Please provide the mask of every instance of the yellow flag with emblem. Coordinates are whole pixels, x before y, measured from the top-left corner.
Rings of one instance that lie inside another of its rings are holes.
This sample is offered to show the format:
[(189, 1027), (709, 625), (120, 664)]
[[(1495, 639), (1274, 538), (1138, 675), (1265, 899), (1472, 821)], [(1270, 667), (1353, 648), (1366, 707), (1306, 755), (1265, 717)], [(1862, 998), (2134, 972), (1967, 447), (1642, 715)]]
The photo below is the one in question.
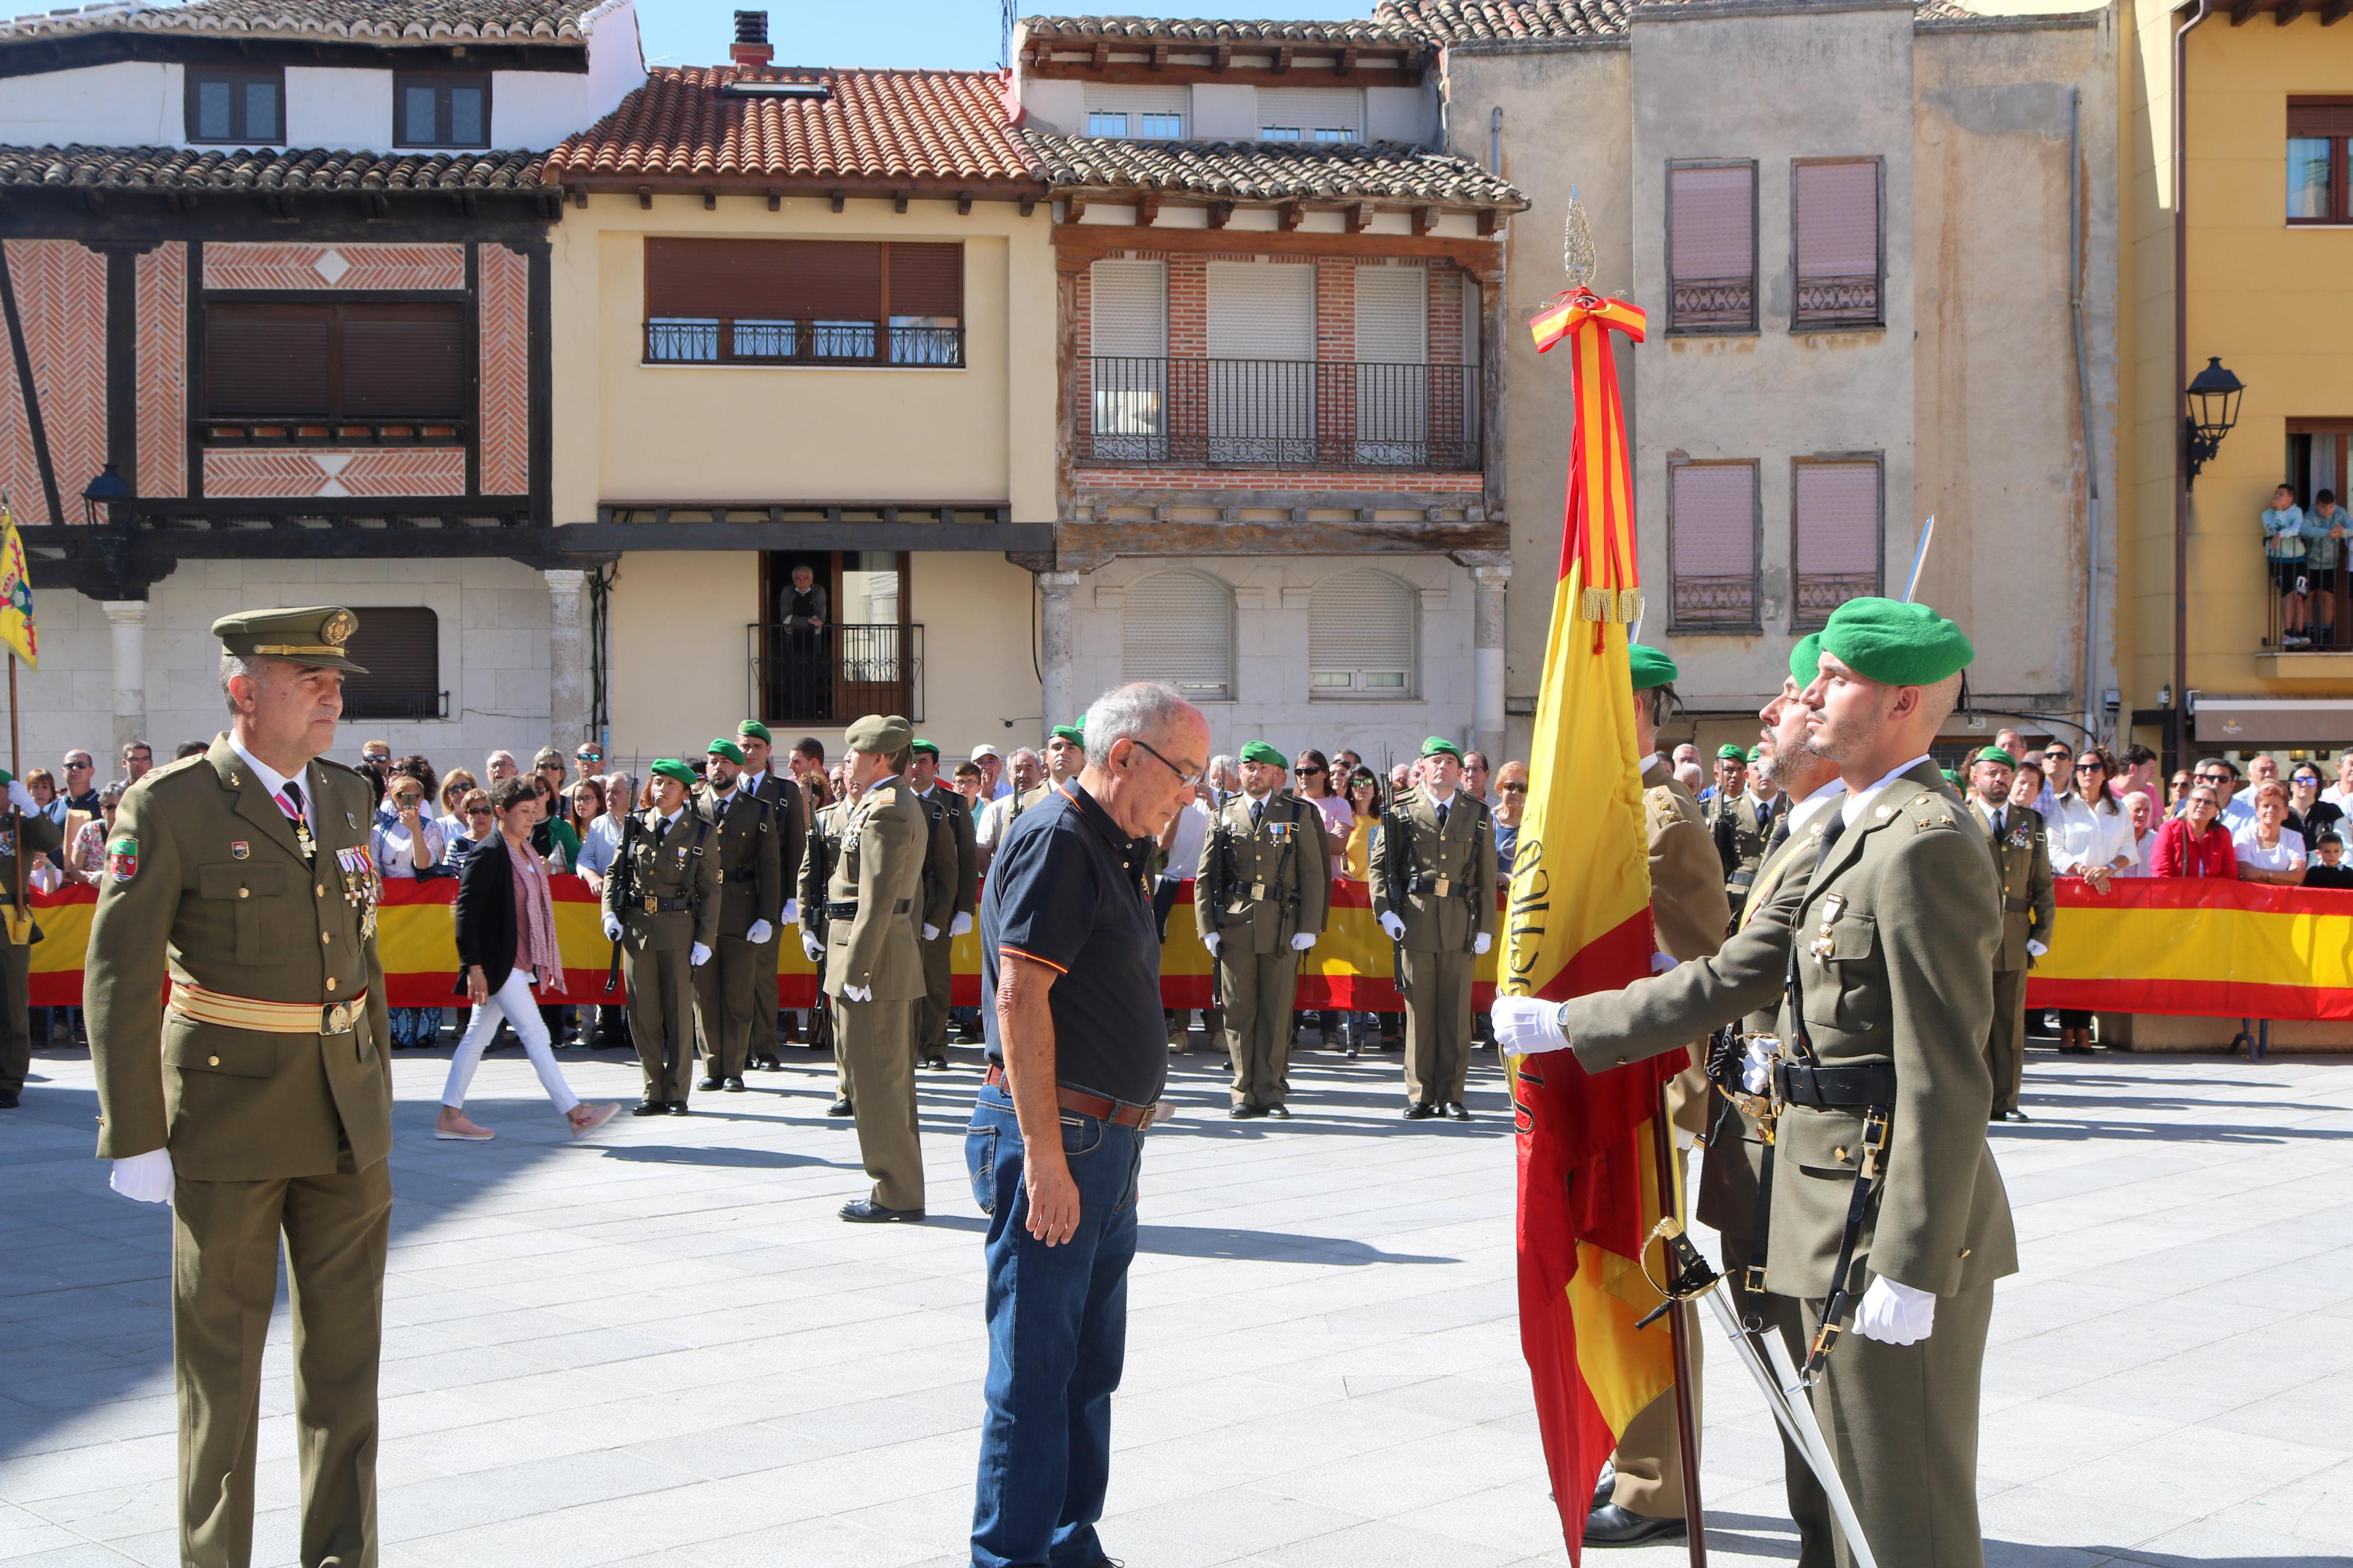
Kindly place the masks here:
[(5, 493), (0, 491), (0, 640), (29, 668), (37, 669), (37, 637), (26, 552)]

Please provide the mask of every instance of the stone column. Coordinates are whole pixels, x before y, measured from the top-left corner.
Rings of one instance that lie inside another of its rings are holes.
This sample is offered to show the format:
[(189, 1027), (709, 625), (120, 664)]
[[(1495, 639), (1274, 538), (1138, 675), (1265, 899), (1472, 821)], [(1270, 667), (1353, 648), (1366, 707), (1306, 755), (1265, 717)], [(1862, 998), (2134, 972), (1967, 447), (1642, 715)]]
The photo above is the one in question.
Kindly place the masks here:
[(576, 569), (554, 569), (542, 571), (551, 596), (550, 692), (550, 727), (553, 743), (568, 750), (589, 737), (591, 650), (586, 594), (586, 572)]
[(1034, 574), (1040, 597), (1039, 626), (1043, 727), (1076, 723), (1073, 662), (1075, 658), (1071, 604), (1080, 575), (1074, 572), (1050, 571)]
[(100, 761), (100, 783), (118, 775), (121, 749), (134, 740), (144, 740), (154, 745), (154, 738), (147, 735), (146, 690), (144, 662), (144, 631), (150, 607), (146, 601), (102, 601), (111, 629), (113, 739), (115, 756)]
[(1473, 648), (1474, 734), (1476, 748), (1486, 754), (1492, 767), (1501, 767), (1506, 735), (1506, 595), (1511, 571), (1508, 563), (1471, 567), (1474, 594), (1474, 645)]

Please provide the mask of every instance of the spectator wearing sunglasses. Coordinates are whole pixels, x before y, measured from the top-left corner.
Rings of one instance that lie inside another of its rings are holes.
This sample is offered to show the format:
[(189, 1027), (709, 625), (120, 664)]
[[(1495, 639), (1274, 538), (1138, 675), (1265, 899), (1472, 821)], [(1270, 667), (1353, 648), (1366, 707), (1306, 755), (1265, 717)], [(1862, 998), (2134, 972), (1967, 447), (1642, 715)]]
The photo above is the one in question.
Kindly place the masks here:
[(2254, 823), (2255, 816), (2252, 804), (2238, 795), (2242, 775), (2236, 763), (2226, 758), (2203, 759), (2197, 766), (2195, 781), (2211, 788), (2218, 802), (2218, 823), (2226, 833), (2234, 834)]
[(2321, 836), (2336, 829), (2345, 817), (2340, 808), (2323, 797), (2323, 775), (2317, 764), (2307, 763), (2296, 764), (2289, 779), (2291, 807), (2287, 825), (2303, 837), (2308, 854), (2316, 858)]
[(461, 798), (454, 814), (459, 826), (459, 834), (448, 841), (444, 858), (445, 863), (454, 868), (460, 865), (468, 854), (497, 831), (495, 820), (487, 792), (478, 787), (470, 787)]
[(2049, 824), (2052, 822), (2058, 812), (2060, 800), (2071, 792), (2075, 757), (2073, 749), (2067, 742), (2053, 739), (2042, 749), (2040, 759), (2043, 778), (2041, 793), (2031, 804)]
[(100, 792), (95, 783), (93, 758), (88, 751), (77, 749), (64, 753), (61, 763), (62, 784), (60, 793), (69, 811), (83, 813), (94, 817), (100, 808)]
[(1338, 865), (1344, 857), (1346, 836), (1354, 815), (1338, 786), (1324, 753), (1311, 748), (1297, 752), (1292, 770), (1298, 780), (1297, 795), (1316, 806), (1324, 822), (1327, 864)]
[(1494, 837), (1500, 881), (1507, 886), (1511, 876), (1518, 835), (1527, 799), (1530, 778), (1526, 763), (1508, 760), (1494, 775), (1497, 805), (1493, 812)]
[(470, 771), (461, 767), (453, 769), (441, 779), (437, 795), (439, 809), (435, 820), (442, 826), (447, 839), (452, 842), (468, 832), (469, 826), (462, 815), (462, 804), (467, 794), (475, 788), (478, 781)]

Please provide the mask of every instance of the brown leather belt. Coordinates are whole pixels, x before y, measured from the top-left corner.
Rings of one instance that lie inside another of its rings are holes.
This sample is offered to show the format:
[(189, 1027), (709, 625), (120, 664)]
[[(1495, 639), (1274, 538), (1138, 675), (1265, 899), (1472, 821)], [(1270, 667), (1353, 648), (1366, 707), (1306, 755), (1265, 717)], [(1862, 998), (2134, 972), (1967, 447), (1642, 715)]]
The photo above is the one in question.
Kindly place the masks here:
[[(1057, 1096), (1061, 1109), (1140, 1131), (1153, 1124), (1157, 1115), (1157, 1106), (1131, 1106), (1109, 1098), (1058, 1084)], [(1007, 1079), (1003, 1068), (993, 1064), (987, 1070), (984, 1082), (987, 1087), (1005, 1086)]]

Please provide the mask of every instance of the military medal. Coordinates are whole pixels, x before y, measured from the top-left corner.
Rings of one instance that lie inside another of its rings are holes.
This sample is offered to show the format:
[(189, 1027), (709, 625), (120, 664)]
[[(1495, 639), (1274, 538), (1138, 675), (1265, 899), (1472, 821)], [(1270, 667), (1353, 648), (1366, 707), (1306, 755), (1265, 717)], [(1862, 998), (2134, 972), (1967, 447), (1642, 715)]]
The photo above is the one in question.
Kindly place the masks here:
[(249, 858), (250, 850), (248, 841), (232, 841), (230, 847), (231, 858), (235, 860), (244, 860)]
[(336, 858), (346, 903), (361, 911), (363, 940), (372, 938), (375, 931), (375, 913), (379, 891), (379, 879), (367, 848), (362, 845), (338, 850)]

